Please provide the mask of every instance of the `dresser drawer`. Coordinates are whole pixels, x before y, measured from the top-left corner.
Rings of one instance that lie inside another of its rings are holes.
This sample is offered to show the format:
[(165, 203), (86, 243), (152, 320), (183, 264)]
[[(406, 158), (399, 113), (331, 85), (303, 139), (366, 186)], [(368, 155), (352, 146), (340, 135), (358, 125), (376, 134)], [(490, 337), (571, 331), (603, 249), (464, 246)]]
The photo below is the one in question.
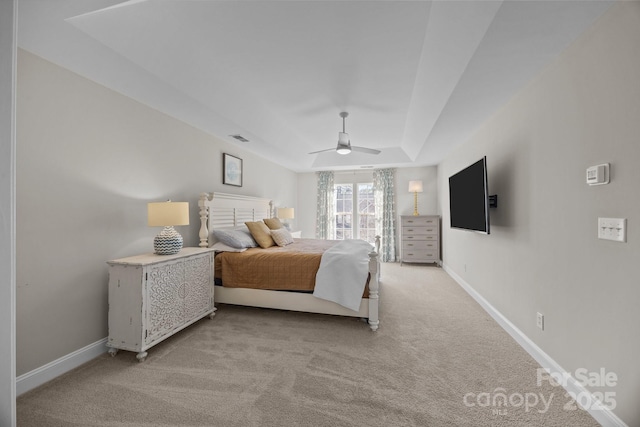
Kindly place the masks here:
[(410, 241), (419, 241), (434, 240), (438, 240), (438, 236), (437, 234), (433, 234), (431, 235), (408, 235), (410, 236), (404, 235), (402, 236), (402, 240), (403, 242)]
[(438, 235), (438, 228), (435, 226), (402, 226), (402, 233), (403, 237), (407, 236), (418, 235)]
[(419, 216), (415, 217), (401, 216), (401, 223), (402, 227), (417, 227), (421, 226), (428, 227), (437, 227), (439, 222), (439, 217), (429, 217)]
[(420, 241), (416, 241), (402, 242), (402, 247), (403, 253), (414, 251), (422, 250), (429, 251), (438, 251), (439, 247), (439, 243), (438, 240), (424, 240)]
[(432, 262), (438, 262), (438, 253), (436, 249), (431, 251), (427, 250), (411, 250), (409, 251), (404, 251), (402, 258), (402, 262), (423, 262), (427, 263)]

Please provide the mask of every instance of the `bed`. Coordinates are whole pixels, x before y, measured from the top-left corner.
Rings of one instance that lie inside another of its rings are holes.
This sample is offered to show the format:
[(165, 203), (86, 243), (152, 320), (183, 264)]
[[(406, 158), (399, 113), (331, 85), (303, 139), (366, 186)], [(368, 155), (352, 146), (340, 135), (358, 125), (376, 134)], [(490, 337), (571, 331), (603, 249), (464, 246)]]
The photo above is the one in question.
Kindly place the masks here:
[[(216, 283), (213, 300), (218, 303), (345, 316), (367, 319), (370, 328), (375, 332), (379, 325), (379, 237), (377, 237), (375, 246), (368, 250), (368, 260), (365, 261), (368, 272), (368, 279), (357, 310), (352, 310), (334, 302), (318, 298), (309, 292), (308, 284), (302, 283), (304, 290), (288, 289), (295, 282), (307, 282), (309, 277), (280, 279), (274, 281), (287, 284), (281, 289), (273, 289), (273, 283), (264, 286), (247, 279), (247, 283), (234, 282), (232, 287)], [(243, 226), (247, 222), (261, 221), (265, 218), (272, 218), (274, 210), (273, 202), (269, 199), (215, 192), (213, 193), (201, 193), (198, 202), (201, 225), (199, 235), (201, 247), (211, 247), (214, 241), (213, 232), (217, 229), (232, 229)], [(311, 249), (301, 249), (303, 244), (317, 245), (316, 258), (318, 263), (326, 248), (323, 240), (309, 239), (294, 239), (294, 244), (288, 245), (291, 250), (315, 251)], [(276, 248), (269, 253), (269, 248), (255, 250), (274, 257), (272, 265), (278, 265), (280, 270), (290, 268), (281, 265), (277, 259), (283, 248)], [(250, 256), (245, 252), (236, 254), (223, 253), (225, 257), (242, 256)]]

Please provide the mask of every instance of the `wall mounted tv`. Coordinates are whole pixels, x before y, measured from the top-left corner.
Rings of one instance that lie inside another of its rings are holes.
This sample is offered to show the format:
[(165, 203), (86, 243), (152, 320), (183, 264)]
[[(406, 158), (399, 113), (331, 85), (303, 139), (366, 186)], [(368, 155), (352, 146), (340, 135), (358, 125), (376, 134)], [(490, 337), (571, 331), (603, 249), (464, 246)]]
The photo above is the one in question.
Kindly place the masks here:
[(463, 169), (449, 178), (450, 216), (450, 222), (451, 228), (470, 230), (490, 234), (489, 208), (497, 206), (497, 196), (488, 196), (488, 186), (486, 156), (480, 160)]

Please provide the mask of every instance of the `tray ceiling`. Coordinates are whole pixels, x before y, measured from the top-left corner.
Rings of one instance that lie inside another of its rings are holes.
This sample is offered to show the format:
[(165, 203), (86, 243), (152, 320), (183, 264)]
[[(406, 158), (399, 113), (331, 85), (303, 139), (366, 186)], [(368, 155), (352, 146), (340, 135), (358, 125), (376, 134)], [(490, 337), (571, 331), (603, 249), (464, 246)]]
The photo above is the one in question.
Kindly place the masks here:
[[(68, 69), (210, 133), (222, 139), (296, 171), (438, 164), (450, 150), (467, 139), (476, 128), (537, 74), (608, 8), (612, 2), (590, 1), (288, 1), (142, 0), (124, 2), (103, 0), (19, 0), (19, 46)], [(334, 147), (342, 124), (339, 113), (348, 110), (347, 128), (352, 144), (383, 150), (379, 156), (355, 152), (342, 156), (334, 152), (309, 155), (311, 151)], [(230, 135), (240, 135), (250, 141), (242, 143)]]

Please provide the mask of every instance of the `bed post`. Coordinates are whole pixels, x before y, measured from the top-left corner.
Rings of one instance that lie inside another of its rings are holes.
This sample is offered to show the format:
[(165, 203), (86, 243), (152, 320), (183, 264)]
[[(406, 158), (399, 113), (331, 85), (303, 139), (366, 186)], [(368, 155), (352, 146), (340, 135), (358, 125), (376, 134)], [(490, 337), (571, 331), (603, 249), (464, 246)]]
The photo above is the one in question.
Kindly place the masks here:
[(377, 331), (379, 324), (379, 261), (378, 257), (380, 248), (380, 236), (375, 236), (375, 249), (369, 252), (369, 273), (370, 273), (368, 302), (369, 304), (369, 317), (368, 322), (372, 331)]
[(208, 208), (206, 205), (206, 200), (212, 201), (213, 195), (214, 194), (205, 192), (200, 194), (198, 202), (200, 219), (201, 224), (199, 234), (200, 241), (199, 246), (206, 248), (208, 247), (208, 229), (207, 225), (208, 219)]

